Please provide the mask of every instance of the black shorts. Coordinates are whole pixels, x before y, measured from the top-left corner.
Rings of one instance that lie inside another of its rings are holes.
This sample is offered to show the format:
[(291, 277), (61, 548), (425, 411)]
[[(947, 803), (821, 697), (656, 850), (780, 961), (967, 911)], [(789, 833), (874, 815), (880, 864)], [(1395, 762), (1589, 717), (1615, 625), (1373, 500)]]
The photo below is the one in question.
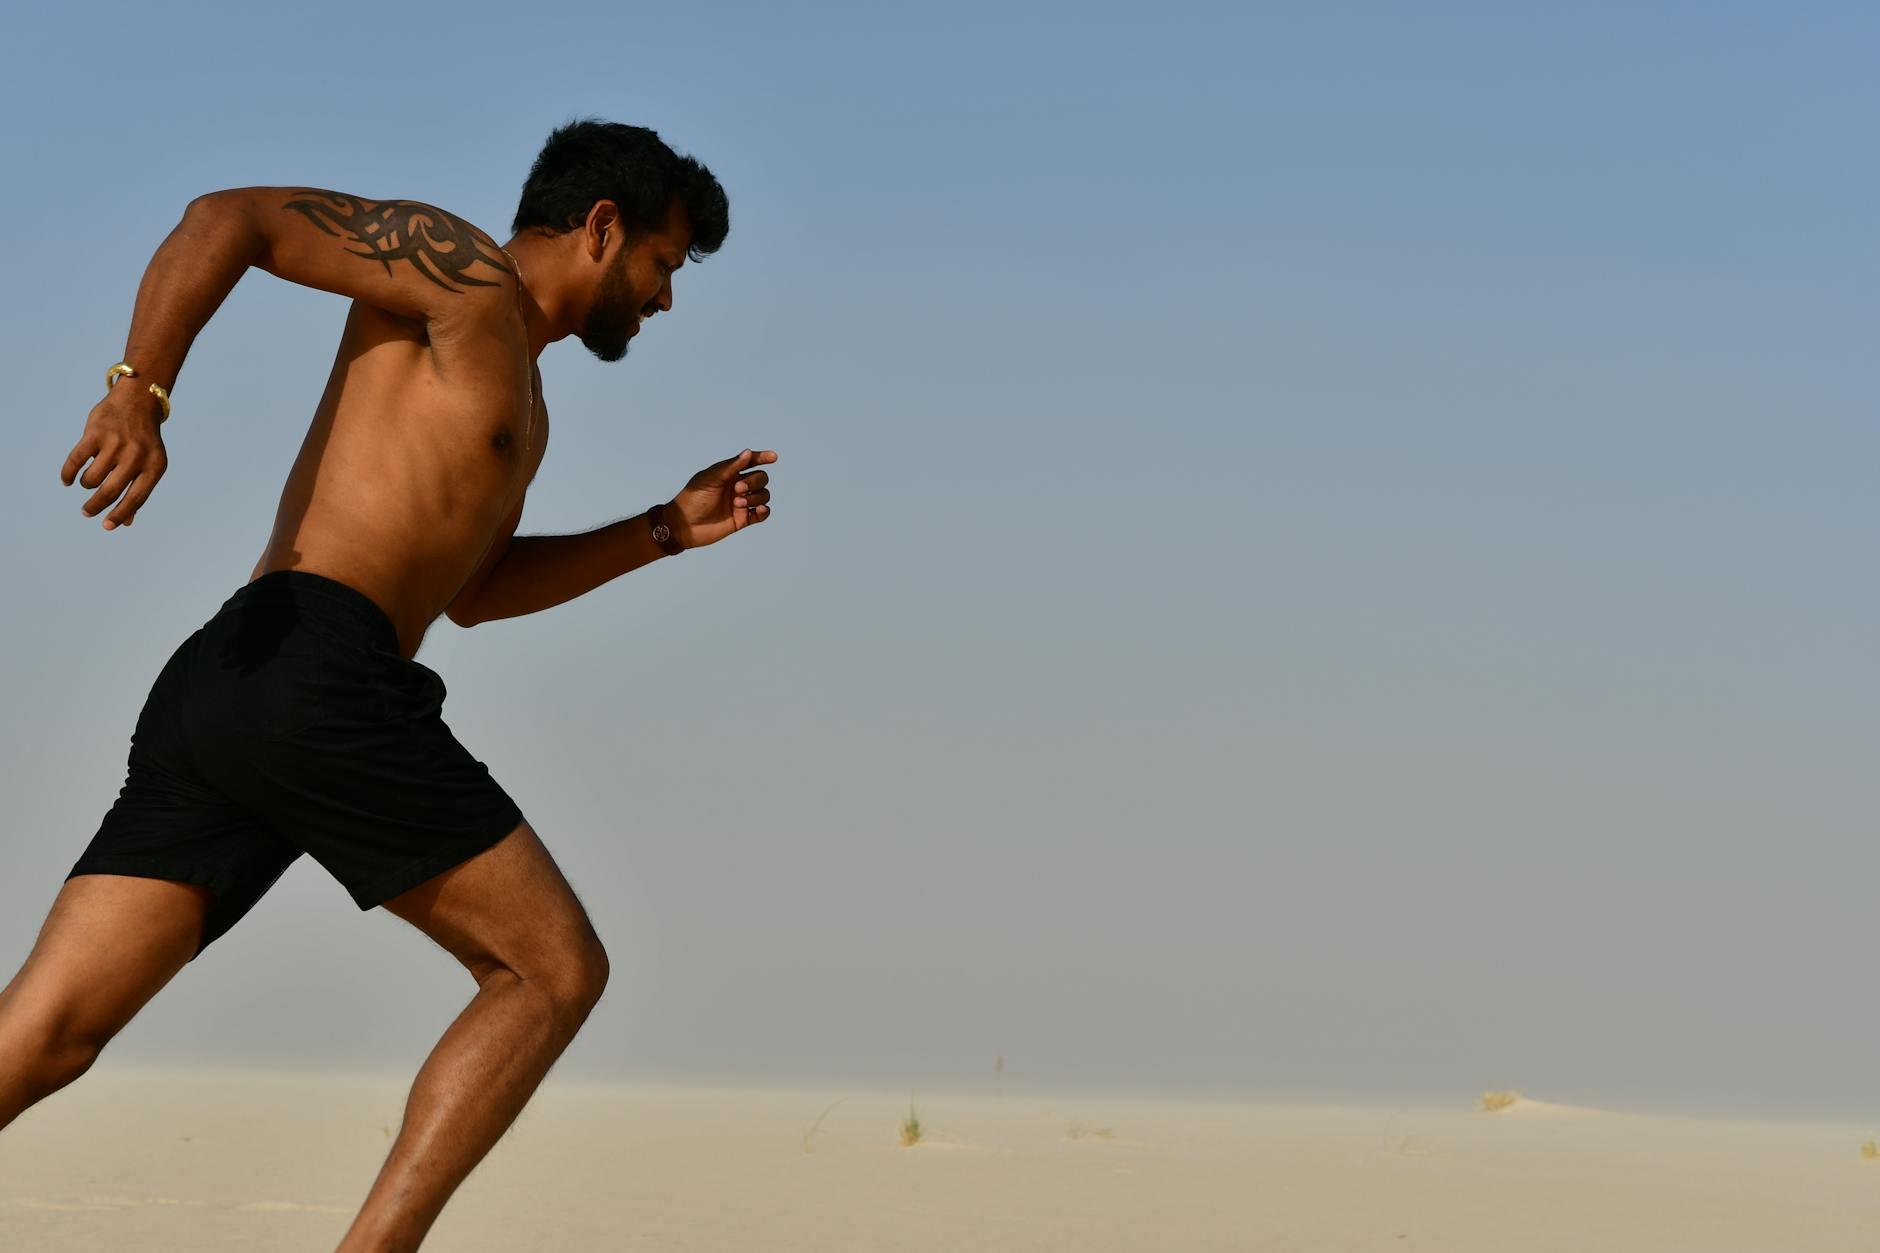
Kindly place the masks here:
[(156, 680), (133, 733), (126, 783), (94, 838), (67, 876), (102, 873), (171, 879), (202, 885), (213, 894), (197, 953), (235, 924), (304, 851), (341, 882), (361, 910), (370, 909), (494, 845), (522, 821), (521, 812), (484, 766), (459, 744), (440, 716), (446, 687), (435, 671), (401, 656), (393, 623), (369, 597), (337, 581), (297, 570), (266, 574), (236, 592), (213, 618), (179, 647)]

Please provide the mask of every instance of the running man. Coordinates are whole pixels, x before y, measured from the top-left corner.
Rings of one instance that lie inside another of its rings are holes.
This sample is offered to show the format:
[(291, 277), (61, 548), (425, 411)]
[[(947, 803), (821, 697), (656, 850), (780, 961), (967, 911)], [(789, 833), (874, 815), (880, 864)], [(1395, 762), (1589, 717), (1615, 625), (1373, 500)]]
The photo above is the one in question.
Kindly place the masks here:
[(109, 530), (132, 524), (164, 472), (169, 391), (196, 336), (249, 267), (353, 299), (329, 382), (284, 490), (271, 538), (249, 581), (168, 660), (137, 720), (124, 788), (63, 885), (24, 965), (0, 995), (0, 1127), (88, 1070), (103, 1048), (178, 971), (239, 920), (303, 852), (336, 877), (362, 910), (383, 906), (458, 957), (479, 989), (418, 1071), (397, 1138), (339, 1253), (417, 1249), (457, 1186), (511, 1124), (603, 993), (609, 962), (585, 912), (521, 811), (441, 719), (444, 682), (412, 658), (440, 613), (462, 626), (542, 611), (664, 557), (717, 543), (770, 517), (769, 451), (744, 450), (699, 472), (670, 500), (639, 516), (575, 536), (513, 536), (550, 429), (535, 361), (545, 346), (572, 334), (604, 361), (620, 360), (645, 319), (671, 309), (673, 272), (718, 250), (728, 233), (728, 198), (709, 170), (642, 128), (585, 119), (553, 133), (529, 173), (507, 245), (437, 207), (294, 187), (229, 190), (197, 198), (151, 260), (138, 292), (127, 345), (61, 474), (92, 493), (81, 509)]

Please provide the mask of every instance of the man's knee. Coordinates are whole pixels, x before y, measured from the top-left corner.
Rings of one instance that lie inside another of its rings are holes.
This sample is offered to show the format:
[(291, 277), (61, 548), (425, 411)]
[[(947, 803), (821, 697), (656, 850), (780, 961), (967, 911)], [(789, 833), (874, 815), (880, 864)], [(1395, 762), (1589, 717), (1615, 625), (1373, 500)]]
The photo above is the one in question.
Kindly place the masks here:
[(91, 1069), (103, 1051), (108, 1039), (94, 1036), (73, 1036), (53, 1041), (42, 1055), (46, 1075), (59, 1089), (71, 1083)]
[(0, 1053), (4, 1053), (5, 1069), (21, 1077), (31, 1101), (42, 1099), (79, 1078), (93, 1066), (112, 1036), (98, 1030), (87, 1030), (67, 1020), (20, 1021), (25, 1016), (17, 1013), (0, 1018)]
[(609, 957), (597, 937), (589, 944), (584, 966), (585, 988), (591, 1005), (599, 1000), (607, 984), (610, 973)]
[(586, 913), (533, 829), (525, 822), (490, 849), (383, 903), (386, 909), (414, 925), (458, 959), (481, 987), (495, 980), (516, 981), (543, 999), (548, 1013), (577, 1027), (601, 996), (608, 978), (609, 961)]
[(540, 997), (546, 1012), (571, 1031), (580, 1026), (602, 995), (609, 975), (609, 962), (601, 942), (589, 932), (585, 935), (535, 946), (525, 961), (503, 962), (487, 960), (471, 968), (479, 986), (489, 988), (493, 979), (511, 986), (519, 985)]
[(578, 1027), (599, 1001), (607, 983), (610, 969), (608, 957), (600, 941), (591, 934), (570, 942), (550, 967), (536, 973), (535, 980), (547, 988), (558, 1010)]

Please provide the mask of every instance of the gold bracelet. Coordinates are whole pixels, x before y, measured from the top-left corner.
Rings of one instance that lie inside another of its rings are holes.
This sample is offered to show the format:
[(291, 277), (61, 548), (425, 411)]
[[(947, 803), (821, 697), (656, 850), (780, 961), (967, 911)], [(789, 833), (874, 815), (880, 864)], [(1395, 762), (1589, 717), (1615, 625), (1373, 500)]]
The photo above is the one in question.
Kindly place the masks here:
[[(108, 369), (106, 375), (107, 391), (114, 387), (120, 378), (137, 376), (135, 369), (125, 362), (119, 362)], [(160, 424), (169, 418), (171, 410), (171, 403), (167, 390), (155, 383), (149, 383), (147, 390), (158, 400), (161, 410)]]

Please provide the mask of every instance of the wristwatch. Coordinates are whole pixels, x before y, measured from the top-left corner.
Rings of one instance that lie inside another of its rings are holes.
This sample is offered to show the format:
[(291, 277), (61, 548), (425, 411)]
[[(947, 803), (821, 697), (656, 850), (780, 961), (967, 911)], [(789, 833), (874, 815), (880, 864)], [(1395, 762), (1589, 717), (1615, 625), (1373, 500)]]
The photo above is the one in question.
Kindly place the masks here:
[(665, 504), (656, 504), (647, 511), (649, 520), (652, 525), (652, 536), (667, 556), (676, 555), (684, 551), (683, 546), (674, 536), (670, 528), (664, 521)]

